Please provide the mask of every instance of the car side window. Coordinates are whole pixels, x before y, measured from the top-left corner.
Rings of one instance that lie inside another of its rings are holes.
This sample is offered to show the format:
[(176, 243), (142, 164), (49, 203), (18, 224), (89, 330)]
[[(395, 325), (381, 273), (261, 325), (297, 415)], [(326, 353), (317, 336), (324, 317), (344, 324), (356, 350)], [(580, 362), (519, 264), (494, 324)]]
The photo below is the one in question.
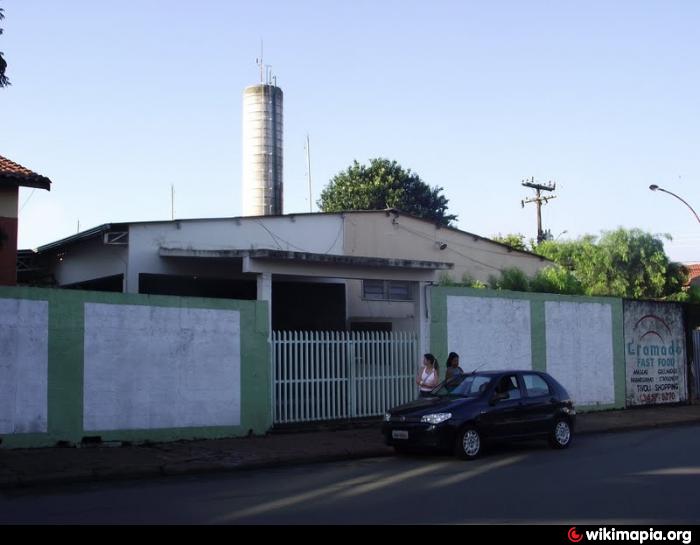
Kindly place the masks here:
[(548, 384), (541, 376), (533, 374), (524, 374), (523, 379), (526, 391), (528, 397), (537, 397), (550, 395), (550, 389)]
[(484, 392), (491, 382), (491, 378), (486, 376), (476, 376), (473, 381), (470, 389), (470, 393), (478, 393), (480, 394)]
[(520, 399), (521, 395), (516, 375), (508, 375), (501, 378), (497, 387), (495, 391), (500, 394), (507, 394), (507, 399), (513, 400), (514, 399)]

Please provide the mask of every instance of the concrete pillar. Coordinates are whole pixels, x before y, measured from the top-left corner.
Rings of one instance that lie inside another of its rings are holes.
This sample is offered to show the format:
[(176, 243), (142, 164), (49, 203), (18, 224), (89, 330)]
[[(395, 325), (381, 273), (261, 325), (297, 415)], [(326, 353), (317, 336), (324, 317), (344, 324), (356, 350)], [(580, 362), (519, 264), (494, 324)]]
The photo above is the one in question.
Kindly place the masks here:
[(19, 191), (19, 187), (0, 187), (0, 285), (7, 285), (12, 286), (16, 285), (17, 272), (18, 205)]
[(272, 273), (267, 272), (257, 274), (257, 300), (262, 301), (268, 301), (268, 326), (270, 333), (272, 330)]
[(416, 316), (419, 352), (420, 356), (426, 353), (434, 353), (430, 346), (430, 323), (431, 319), (430, 314), (430, 287), (431, 282), (426, 282), (422, 281), (417, 283), (418, 292), (416, 300)]

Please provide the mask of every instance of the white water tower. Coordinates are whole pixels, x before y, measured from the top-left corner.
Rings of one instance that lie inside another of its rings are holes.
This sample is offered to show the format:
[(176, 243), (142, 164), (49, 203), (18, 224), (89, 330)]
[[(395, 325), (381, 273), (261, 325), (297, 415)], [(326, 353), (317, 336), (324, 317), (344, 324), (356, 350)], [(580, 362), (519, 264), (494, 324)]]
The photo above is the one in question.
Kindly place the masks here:
[(264, 82), (262, 76), (263, 66), (261, 60), (261, 83), (245, 89), (243, 95), (243, 147), (242, 200), (243, 216), (281, 215), (283, 211), (283, 93), (268, 70)]

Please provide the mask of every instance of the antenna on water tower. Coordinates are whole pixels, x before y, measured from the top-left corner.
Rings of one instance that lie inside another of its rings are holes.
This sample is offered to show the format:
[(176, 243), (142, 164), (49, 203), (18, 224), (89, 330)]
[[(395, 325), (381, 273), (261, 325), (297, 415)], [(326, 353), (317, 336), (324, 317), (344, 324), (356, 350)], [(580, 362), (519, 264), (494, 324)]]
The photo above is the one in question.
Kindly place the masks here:
[(256, 62), (260, 69), (260, 84), (264, 83), (263, 73), (264, 69), (263, 56), (263, 41), (261, 38), (261, 49), (260, 58), (256, 59)]

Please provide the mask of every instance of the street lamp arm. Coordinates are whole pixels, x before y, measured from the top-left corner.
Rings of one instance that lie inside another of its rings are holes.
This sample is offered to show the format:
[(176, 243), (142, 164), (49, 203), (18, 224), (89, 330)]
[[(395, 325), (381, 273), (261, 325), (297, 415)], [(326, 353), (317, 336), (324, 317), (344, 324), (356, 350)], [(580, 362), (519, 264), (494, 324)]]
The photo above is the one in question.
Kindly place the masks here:
[(669, 194), (673, 196), (679, 200), (687, 206), (695, 216), (696, 220), (700, 223), (700, 217), (688, 202), (687, 203), (684, 199), (672, 192), (662, 188), (656, 185), (651, 185), (650, 188), (652, 191), (656, 191), (656, 190), (664, 192)]

